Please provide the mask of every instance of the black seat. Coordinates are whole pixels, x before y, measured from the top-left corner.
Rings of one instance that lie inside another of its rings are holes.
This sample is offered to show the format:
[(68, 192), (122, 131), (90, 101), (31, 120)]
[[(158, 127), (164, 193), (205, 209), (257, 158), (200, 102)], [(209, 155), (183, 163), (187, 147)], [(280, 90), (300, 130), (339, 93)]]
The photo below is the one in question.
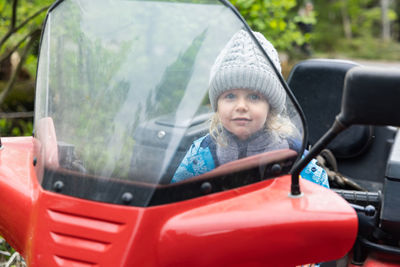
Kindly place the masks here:
[[(296, 97), (304, 112), (308, 123), (309, 131), (309, 144), (312, 145), (330, 128), (336, 116), (340, 111), (341, 101), (345, 75), (352, 68), (359, 65), (357, 63), (342, 60), (314, 59), (300, 62), (292, 69), (288, 79), (288, 84)], [(328, 147), (333, 153), (338, 161), (338, 169), (343, 174), (358, 181), (370, 190), (374, 190), (380, 188), (385, 174), (385, 165), (389, 150), (387, 145), (383, 144), (389, 139), (393, 138), (395, 131), (387, 127), (378, 127), (355, 125), (340, 134)], [(371, 166), (378, 166), (372, 169)]]

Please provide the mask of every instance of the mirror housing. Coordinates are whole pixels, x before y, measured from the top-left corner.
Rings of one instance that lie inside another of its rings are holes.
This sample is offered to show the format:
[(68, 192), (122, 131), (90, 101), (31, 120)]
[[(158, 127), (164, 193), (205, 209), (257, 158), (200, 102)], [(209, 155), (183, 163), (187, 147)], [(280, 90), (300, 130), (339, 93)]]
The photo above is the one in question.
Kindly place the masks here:
[(347, 126), (356, 124), (371, 125), (383, 125), (400, 126), (400, 110), (392, 108), (400, 104), (400, 70), (394, 69), (371, 68), (361, 67), (355, 67), (348, 72), (345, 78), (345, 82), (341, 110), (338, 119), (341, 123)]
[[(393, 109), (400, 101), (400, 70), (394, 69), (387, 69), (368, 67), (356, 67), (349, 70), (345, 77), (341, 108), (340, 114), (336, 118), (331, 127), (314, 145), (307, 155), (295, 164), (292, 169), (292, 181), (298, 179), (300, 173), (308, 163), (322, 151), (337, 135), (350, 126), (358, 124), (365, 125), (381, 125), (400, 126), (400, 110)], [(292, 183), (291, 192), (291, 196), (299, 196), (301, 193), (298, 183)]]

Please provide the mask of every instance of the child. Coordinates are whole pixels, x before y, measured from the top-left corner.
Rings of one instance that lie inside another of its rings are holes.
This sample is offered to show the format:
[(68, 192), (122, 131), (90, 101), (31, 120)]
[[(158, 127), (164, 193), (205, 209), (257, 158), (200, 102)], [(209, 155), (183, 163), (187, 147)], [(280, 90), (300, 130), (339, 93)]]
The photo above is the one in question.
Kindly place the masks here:
[[(242, 30), (234, 35), (218, 56), (211, 70), (209, 89), (209, 96), (211, 105), (215, 113), (212, 118), (209, 133), (194, 142), (182, 161), (174, 175), (172, 182), (176, 182), (208, 172), (225, 163), (264, 152), (286, 148), (299, 149), (300, 135), (286, 114), (286, 93), (270, 64), (246, 31)], [(280, 63), (277, 52), (272, 45), (260, 33), (254, 32), (255, 36), (268, 54), (276, 68), (281, 71)], [(328, 187), (326, 173), (314, 163), (305, 169), (313, 181)]]

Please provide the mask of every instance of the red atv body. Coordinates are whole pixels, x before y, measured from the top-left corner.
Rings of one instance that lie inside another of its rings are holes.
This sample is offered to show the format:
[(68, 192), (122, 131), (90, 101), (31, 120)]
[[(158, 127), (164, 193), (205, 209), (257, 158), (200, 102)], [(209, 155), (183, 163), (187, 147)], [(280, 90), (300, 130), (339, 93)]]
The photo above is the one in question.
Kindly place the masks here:
[[(399, 259), (398, 245), (385, 243), (388, 236), (376, 241), (378, 250), (359, 242), (359, 238), (371, 239), (361, 227), (368, 200), (360, 206), (349, 205), (357, 194), (353, 191), (337, 192), (299, 178), (299, 172), (314, 157), (343, 129), (354, 124), (400, 125), (394, 114), (388, 116), (368, 114), (370, 120), (361, 117), (368, 101), (375, 100), (374, 111), (382, 109), (384, 101), (396, 101), (397, 71), (385, 76), (381, 72), (355, 71), (353, 76), (341, 76), (341, 91), (345, 80), (348, 88), (338, 122), (343, 127), (336, 129), (320, 142), (310, 139), (315, 148), (302, 158), (307, 142), (307, 129), (304, 116), (296, 99), (278, 71), (274, 73), (288, 94), (286, 108), (292, 122), (299, 129), (301, 148), (272, 151), (231, 162), (199, 176), (177, 183), (171, 183), (174, 172), (192, 142), (206, 133), (211, 112), (206, 99), (209, 72), (216, 57), (235, 32), (242, 30), (248, 31), (258, 49), (263, 50), (245, 22), (229, 3), (210, 0), (176, 2), (162, 1), (97, 1), (66, 0), (56, 2), (49, 10), (42, 35), (37, 75), (34, 136), (2, 138), (0, 154), (0, 191), (4, 198), (0, 205), (0, 233), (24, 258), (28, 266), (293, 266), (312, 263), (323, 263), (338, 260), (349, 266), (353, 263), (369, 266), (395, 266)], [(367, 233), (381, 227), (380, 211), (383, 216), (383, 232), (388, 233), (399, 224), (380, 204), (394, 202), (393, 194), (388, 192), (389, 199), (380, 199), (374, 213), (365, 215), (373, 222)], [(320, 79), (297, 83), (296, 75), (305, 63), (293, 70), (289, 84), (291, 88), (310, 87)], [(365, 75), (384, 85), (385, 92), (378, 97), (374, 83), (357, 84)], [(361, 87), (372, 94), (358, 103)], [(338, 68), (325, 72), (333, 78)], [(363, 261), (355, 262), (353, 254)]]

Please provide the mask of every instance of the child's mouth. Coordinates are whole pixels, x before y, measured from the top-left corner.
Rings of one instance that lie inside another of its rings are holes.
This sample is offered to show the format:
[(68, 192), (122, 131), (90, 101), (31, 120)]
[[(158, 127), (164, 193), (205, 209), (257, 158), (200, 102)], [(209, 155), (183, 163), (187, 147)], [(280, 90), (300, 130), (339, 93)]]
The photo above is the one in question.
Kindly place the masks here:
[(234, 118), (236, 119), (232, 119), (233, 123), (234, 123), (239, 126), (247, 126), (251, 121), (250, 119), (246, 118)]
[(233, 121), (242, 121), (246, 122), (251, 121), (250, 119), (246, 118), (234, 118)]

